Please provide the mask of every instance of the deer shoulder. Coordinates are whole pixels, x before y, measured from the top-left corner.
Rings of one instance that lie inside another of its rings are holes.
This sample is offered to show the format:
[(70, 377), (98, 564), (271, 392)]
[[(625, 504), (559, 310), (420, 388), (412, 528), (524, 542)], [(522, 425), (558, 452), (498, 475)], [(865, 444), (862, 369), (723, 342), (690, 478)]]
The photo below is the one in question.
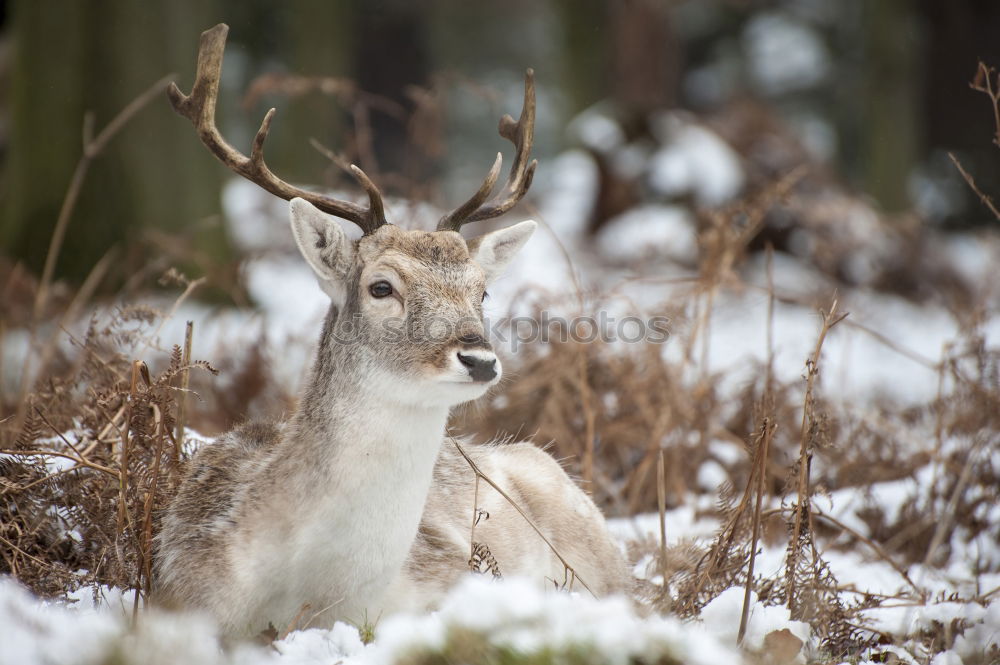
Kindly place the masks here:
[[(618, 545), (610, 537), (602, 512), (553, 457), (530, 442), (497, 442), (479, 445), (449, 438), (444, 442), (415, 543), (393, 590), (398, 604), (410, 609), (431, 607), (469, 571), (499, 577), (523, 577), (533, 579), (544, 588), (573, 590), (600, 596), (631, 591), (633, 583)], [(478, 470), (504, 490), (504, 496), (482, 479), (479, 483), (462, 453), (473, 460)]]

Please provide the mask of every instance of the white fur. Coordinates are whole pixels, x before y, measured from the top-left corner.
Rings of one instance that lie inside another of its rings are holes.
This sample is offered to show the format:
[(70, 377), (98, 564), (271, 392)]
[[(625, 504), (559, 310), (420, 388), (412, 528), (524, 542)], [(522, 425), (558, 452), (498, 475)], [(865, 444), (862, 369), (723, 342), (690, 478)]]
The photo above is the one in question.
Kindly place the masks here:
[(306, 602), (310, 607), (305, 619), (317, 614), (312, 624), (329, 625), (334, 617), (361, 623), (367, 612), (377, 617), (386, 585), (404, 564), (419, 523), (448, 414), (447, 407), (416, 408), (398, 404), (386, 404), (382, 418), (359, 413), (339, 435), (353, 444), (344, 447), (328, 467), (326, 484), (313, 489), (302, 506), (287, 506), (300, 518), (290, 522), (281, 538), (273, 538), (273, 530), (245, 529), (228, 550), (235, 571), (241, 571), (239, 589), (230, 589), (223, 612), (231, 612), (232, 620), (222, 622), (230, 632), (244, 629), (237, 623), (247, 617), (247, 606), (262, 597), (268, 600), (253, 608), (251, 623), (255, 631), (280, 621), (290, 623)]
[(366, 380), (373, 390), (380, 389), (382, 395), (391, 395), (396, 399), (411, 406), (444, 407), (448, 408), (466, 402), (474, 400), (484, 395), (494, 383), (478, 383), (470, 380), (467, 368), (462, 367), (462, 373), (452, 373), (450, 369), (434, 376), (417, 381), (400, 381), (398, 377), (373, 368)]
[(503, 228), (481, 236), (470, 243), (470, 249), (473, 249), (473, 259), (483, 268), (487, 283), (494, 281), (507, 267), (534, 232), (538, 224), (532, 220), (527, 220), (511, 226)]
[[(578, 575), (576, 580), (528, 523), (523, 515), (486, 483), (477, 483), (465, 460), (458, 453), (453, 440), (444, 441), (422, 519), (422, 530), (435, 534), (433, 540), (418, 538), (405, 565), (386, 597), (393, 609), (413, 611), (432, 607), (466, 574), (463, 564), (469, 559), (473, 540), (488, 547), (502, 576), (532, 578), (543, 590), (561, 586), (587, 594), (585, 588), (600, 596), (627, 591), (630, 585), (629, 575), (618, 547), (609, 535), (602, 514), (590, 498), (573, 482), (551, 456), (528, 442), (480, 446), (466, 442), (460, 443), (479, 469), (504, 490), (540, 529)], [(473, 506), (482, 511), (472, 532)]]

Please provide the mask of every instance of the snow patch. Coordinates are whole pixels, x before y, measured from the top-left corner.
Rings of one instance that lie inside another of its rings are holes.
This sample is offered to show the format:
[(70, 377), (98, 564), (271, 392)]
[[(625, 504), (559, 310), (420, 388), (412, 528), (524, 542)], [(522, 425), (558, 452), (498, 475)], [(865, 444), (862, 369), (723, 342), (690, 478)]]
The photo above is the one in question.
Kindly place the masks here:
[(807, 25), (781, 12), (762, 12), (753, 17), (744, 30), (743, 39), (751, 76), (768, 93), (779, 94), (811, 87), (823, 82), (830, 71), (830, 56), (825, 46), (815, 31)]
[[(744, 636), (744, 645), (752, 651), (761, 651), (764, 647), (765, 636), (773, 632), (787, 629), (805, 645), (809, 643), (811, 632), (807, 623), (790, 620), (790, 613), (787, 608), (778, 606), (765, 606), (760, 603), (755, 592), (750, 593), (750, 608), (746, 632)], [(700, 617), (708, 632), (714, 635), (723, 643), (736, 643), (741, 619), (745, 590), (737, 587), (733, 587), (723, 592), (702, 609)]]
[(739, 156), (723, 139), (709, 129), (676, 112), (662, 112), (652, 118), (652, 128), (663, 147), (654, 154), (650, 161), (649, 183), (652, 188), (664, 196), (677, 197), (691, 194), (700, 206), (717, 206), (735, 197), (743, 187), (744, 175)]
[(695, 223), (690, 213), (682, 206), (662, 205), (645, 205), (636, 207), (607, 221), (598, 233), (597, 244), (603, 255), (617, 262), (629, 262), (650, 258), (664, 256), (678, 263), (693, 263), (697, 256), (698, 249)]

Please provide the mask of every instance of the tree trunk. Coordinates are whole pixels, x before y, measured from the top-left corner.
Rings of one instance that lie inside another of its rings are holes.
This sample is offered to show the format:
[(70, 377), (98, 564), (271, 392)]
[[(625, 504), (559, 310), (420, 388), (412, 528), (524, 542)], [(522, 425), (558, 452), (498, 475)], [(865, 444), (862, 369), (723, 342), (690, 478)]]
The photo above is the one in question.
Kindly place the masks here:
[[(11, 76), (10, 143), (3, 183), (4, 197), (0, 211), (0, 237), (6, 250), (38, 272), (44, 262), (50, 237), (72, 173), (81, 154), (83, 115), (92, 110), (97, 131), (104, 127), (126, 104), (160, 77), (175, 71), (182, 86), (193, 80), (198, 33), (212, 24), (211, 0), (203, 0), (195, 10), (170, 3), (127, 3), (100, 0), (84, 3), (73, 0), (19, 1), (12, 6), (13, 62)], [(218, 190), (221, 172), (207, 157), (188, 124), (177, 117), (164, 99), (155, 101), (132, 119), (92, 164), (72, 217), (57, 268), (57, 276), (80, 280), (111, 246), (137, 238), (144, 228), (175, 229), (194, 226), (219, 210)], [(225, 237), (220, 224), (199, 233), (198, 248), (217, 257), (226, 253)]]
[(884, 210), (892, 213), (911, 208), (907, 184), (918, 154), (918, 120), (915, 111), (919, 102), (917, 80), (917, 45), (915, 18), (910, 3), (905, 0), (883, 0), (879, 2), (864, 3), (863, 15), (865, 62), (863, 73), (865, 84), (863, 117), (867, 119), (862, 129), (862, 170), (865, 190), (872, 194)]

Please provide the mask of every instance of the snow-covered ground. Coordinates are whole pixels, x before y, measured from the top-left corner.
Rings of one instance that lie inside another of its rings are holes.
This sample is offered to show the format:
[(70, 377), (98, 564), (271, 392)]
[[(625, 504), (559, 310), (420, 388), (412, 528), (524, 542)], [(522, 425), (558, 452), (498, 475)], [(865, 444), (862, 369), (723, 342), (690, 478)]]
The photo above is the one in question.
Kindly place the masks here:
[[(1000, 548), (990, 535), (981, 539), (965, 539), (956, 533), (948, 562), (942, 566), (912, 565), (905, 569), (906, 577), (868, 546), (836, 547), (831, 541), (822, 551), (847, 600), (856, 601), (867, 595), (892, 599), (861, 613), (868, 627), (896, 639), (895, 652), (905, 662), (928, 662), (939, 653), (925, 649), (919, 642), (920, 633), (949, 625), (965, 627), (964, 635), (956, 639), (950, 654), (959, 659), (945, 662), (990, 663), (1000, 655), (1000, 573), (982, 573), (980, 566), (997, 564), (981, 558), (1000, 556)], [(869, 528), (857, 515), (866, 507), (877, 505), (888, 508), (919, 492), (931, 470), (927, 468), (915, 479), (882, 483), (858, 489), (844, 489), (814, 500), (817, 511), (832, 516), (867, 537)], [(717, 519), (701, 514), (711, 509), (715, 498), (704, 494), (686, 506), (666, 512), (668, 544), (691, 540), (698, 542), (710, 540), (720, 525)], [(743, 601), (743, 589), (729, 589), (701, 612), (702, 622), (718, 622), (717, 630), (732, 632), (728, 644), (734, 643)], [(610, 522), (613, 531), (622, 541), (659, 537), (659, 515), (648, 514)], [(756, 573), (767, 579), (781, 572), (785, 561), (785, 542), (773, 545), (763, 544), (756, 559)], [(798, 635), (784, 608), (757, 605), (753, 609), (771, 632), (788, 626)], [(652, 556), (647, 555), (635, 563), (634, 575), (661, 584)], [(815, 643), (805, 639), (807, 656), (825, 662)], [(727, 605), (728, 614), (715, 609)], [(989, 519), (1000, 519), (995, 513)]]
[[(497, 655), (509, 651), (528, 657), (547, 654), (553, 662), (605, 663), (678, 662), (693, 665), (725, 665), (745, 662), (735, 645), (744, 595), (743, 588), (731, 588), (706, 606), (698, 618), (687, 622), (658, 616), (622, 596), (598, 600), (581, 593), (541, 589), (523, 580), (496, 580), (474, 574), (451, 592), (436, 613), (383, 616), (374, 624), (374, 642), (363, 644), (358, 627), (339, 623), (331, 629), (294, 630), (266, 648), (243, 644), (223, 649), (207, 616), (142, 611), (135, 626), (131, 623), (133, 597), (114, 589), (82, 587), (65, 602), (42, 602), (10, 580), (0, 580), (0, 664), (183, 663), (191, 665), (225, 663), (301, 665), (417, 662), (439, 656), (447, 662), (498, 662)], [(984, 543), (960, 545), (945, 569), (913, 567), (907, 572), (931, 601), (919, 602), (901, 600), (869, 612), (873, 627), (904, 639), (923, 629), (959, 620), (966, 629), (948, 653), (924, 653), (917, 646), (891, 647), (902, 662), (985, 663), (984, 655), (1000, 650), (1000, 598), (995, 595), (983, 603), (949, 601), (944, 595), (1000, 586), (1000, 574), (984, 575), (974, 572), (972, 551)], [(820, 656), (807, 624), (790, 620), (787, 608), (761, 605), (754, 596), (743, 649), (780, 662), (808, 662)], [(876, 594), (916, 593), (896, 571), (867, 552), (829, 549), (825, 555), (844, 587)], [(698, 501), (666, 514), (670, 540), (706, 539), (718, 525), (713, 520), (695, 517)], [(612, 531), (624, 541), (658, 533), (658, 515), (643, 515), (611, 522)], [(782, 567), (783, 547), (764, 547), (758, 559), (758, 570), (766, 574)], [(863, 499), (859, 496), (830, 498), (829, 503), (842, 505), (838, 517), (850, 522), (852, 498), (858, 506)], [(647, 559), (636, 563), (635, 572), (639, 578), (655, 576)], [(779, 655), (790, 653), (793, 659), (785, 661)]]
[[(0, 625), (4, 625), (4, 638), (0, 642), (1, 664), (180, 663), (191, 665), (222, 663), (312, 665), (416, 662), (440, 653), (450, 662), (487, 662), (486, 655), (512, 651), (526, 655), (550, 653), (556, 663), (572, 656), (582, 663), (681, 662), (693, 665), (724, 665), (740, 663), (729, 624), (735, 599), (722, 597), (705, 622), (686, 625), (672, 618), (641, 617), (624, 597), (599, 600), (558, 591), (544, 592), (524, 580), (495, 581), (472, 575), (444, 600), (440, 610), (428, 615), (399, 615), (382, 618), (375, 628), (375, 642), (363, 644), (356, 627), (339, 623), (329, 630), (312, 629), (292, 632), (266, 649), (245, 644), (223, 652), (208, 619), (192, 615), (142, 613), (134, 630), (129, 628), (130, 601), (115, 594), (96, 609), (87, 602), (88, 591), (74, 595), (78, 606), (40, 603), (10, 581), (0, 581)], [(748, 642), (763, 645), (765, 634), (787, 626), (804, 639), (808, 628), (785, 619), (776, 608), (762, 608), (751, 624)]]

